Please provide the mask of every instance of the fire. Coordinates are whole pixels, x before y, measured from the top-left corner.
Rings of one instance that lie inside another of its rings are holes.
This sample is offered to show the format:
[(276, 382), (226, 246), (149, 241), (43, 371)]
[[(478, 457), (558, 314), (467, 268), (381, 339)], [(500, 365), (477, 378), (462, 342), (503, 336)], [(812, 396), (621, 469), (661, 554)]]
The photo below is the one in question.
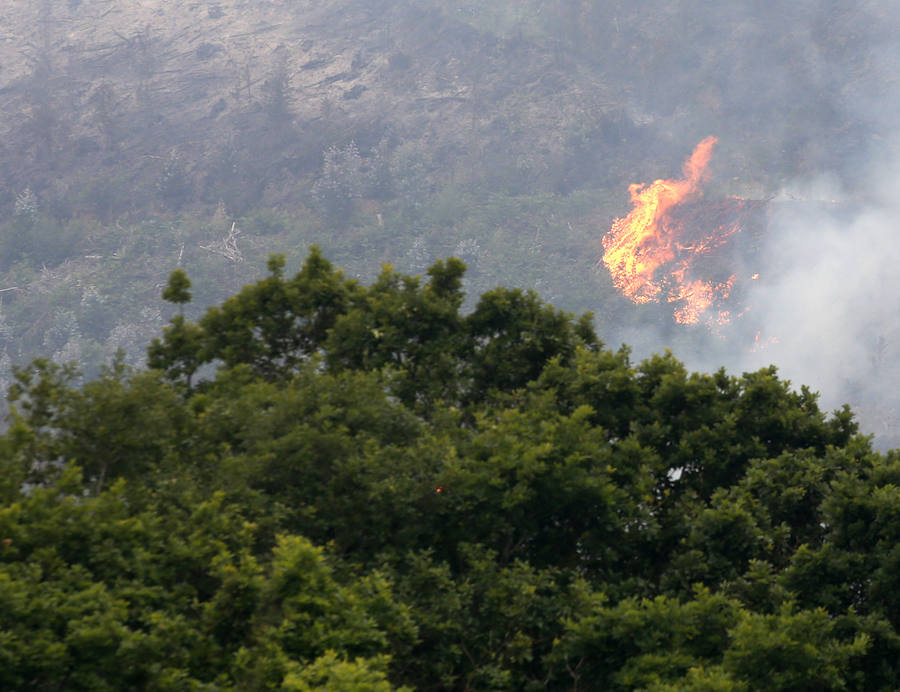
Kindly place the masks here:
[[(733, 275), (724, 281), (710, 281), (696, 276), (695, 263), (698, 258), (708, 255), (741, 228), (737, 223), (726, 224), (700, 238), (672, 214), (677, 207), (699, 196), (717, 138), (710, 136), (701, 141), (684, 164), (681, 179), (659, 179), (650, 184), (631, 184), (629, 190), (633, 209), (626, 217), (615, 220), (602, 242), (604, 249), (602, 261), (611, 273), (615, 287), (634, 302), (641, 303), (664, 300), (674, 304), (673, 316), (677, 323), (693, 324), (730, 294), (735, 279)], [(721, 309), (713, 321), (720, 324), (728, 321), (729, 313)]]
[[(725, 283), (713, 284), (698, 280), (684, 282), (673, 287), (667, 297), (668, 302), (682, 302), (683, 304), (675, 309), (673, 314), (676, 322), (684, 324), (693, 324), (698, 322), (701, 315), (718, 300), (726, 298), (729, 294), (735, 278), (733, 274)], [(721, 324), (729, 322), (729, 311), (722, 310), (718, 314), (717, 323)]]
[(750, 349), (751, 352), (758, 352), (764, 350), (770, 346), (779, 344), (779, 339), (776, 337), (769, 337), (761, 340), (762, 331), (758, 330), (755, 336), (753, 345)]

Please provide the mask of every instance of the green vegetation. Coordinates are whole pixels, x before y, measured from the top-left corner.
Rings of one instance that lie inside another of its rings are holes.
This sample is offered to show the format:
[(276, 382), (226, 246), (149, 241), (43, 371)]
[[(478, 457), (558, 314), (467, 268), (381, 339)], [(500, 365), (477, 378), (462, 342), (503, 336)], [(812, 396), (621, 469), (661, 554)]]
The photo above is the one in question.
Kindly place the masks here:
[[(710, 133), (721, 139), (707, 196), (768, 199), (792, 180), (833, 173), (852, 197), (872, 183), (859, 164), (894, 133), (892, 80), (883, 63), (896, 13), (888, 2), (809, 3), (762, 12), (757, 2), (526, 0), (349, 0), (189, 3), (143, 2), (95, 13), (84, 4), (8, 0), (0, 79), (0, 390), (9, 392), (9, 423), (0, 436), (0, 689), (347, 690), (891, 690), (900, 687), (897, 521), (900, 516), (900, 454), (876, 454), (848, 411), (820, 412), (815, 395), (779, 379), (774, 367), (741, 375), (691, 373), (668, 352), (640, 362), (601, 344), (650, 333), (693, 354), (730, 348), (701, 329), (672, 327), (667, 306), (631, 305), (596, 268), (602, 234), (627, 210), (627, 184), (676, 174), (690, 148)], [(872, 363), (890, 362), (889, 338), (878, 335)]]
[[(10, 391), (11, 423), (0, 443), (0, 683), (4, 689), (583, 690), (891, 690), (900, 684), (897, 575), (900, 455), (874, 453), (847, 409), (825, 415), (808, 389), (794, 390), (770, 368), (739, 376), (691, 374), (669, 353), (632, 364), (627, 350), (608, 351), (597, 338), (589, 314), (579, 318), (543, 303), (533, 292), (500, 288), (484, 293), (468, 312), (462, 310), (464, 265), (455, 259), (434, 263), (423, 279), (386, 270), (368, 287), (349, 279), (314, 249), (297, 274), (287, 276), (283, 257), (270, 258), (268, 275), (192, 321), (179, 312), (149, 349), (150, 369), (134, 371), (118, 360), (82, 387), (74, 370), (43, 360), (19, 370)], [(193, 291), (185, 272), (175, 271), (163, 294), (181, 309)]]

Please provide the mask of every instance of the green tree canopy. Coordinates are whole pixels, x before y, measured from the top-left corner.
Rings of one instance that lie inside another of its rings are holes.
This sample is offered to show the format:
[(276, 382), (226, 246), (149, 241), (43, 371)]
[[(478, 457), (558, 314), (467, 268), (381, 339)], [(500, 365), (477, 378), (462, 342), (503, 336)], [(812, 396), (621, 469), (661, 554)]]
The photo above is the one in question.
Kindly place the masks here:
[(900, 603), (897, 596), (900, 456), (875, 453), (846, 408), (826, 415), (809, 389), (796, 390), (771, 367), (740, 375), (691, 373), (669, 352), (634, 364), (627, 349), (604, 349), (589, 320), (554, 309), (529, 292), (496, 288), (463, 313), (462, 262), (438, 262), (423, 278), (400, 275), (388, 267), (368, 288), (345, 278), (314, 249), (296, 276), (286, 279), (283, 258), (272, 258), (269, 275), (192, 322), (179, 315), (149, 348), (147, 371), (112, 364), (99, 378), (78, 386), (75, 371), (41, 360), (19, 371), (10, 393), (10, 426), (0, 440), (0, 684), (5, 688), (125, 689), (468, 690), (891, 690), (900, 685)]

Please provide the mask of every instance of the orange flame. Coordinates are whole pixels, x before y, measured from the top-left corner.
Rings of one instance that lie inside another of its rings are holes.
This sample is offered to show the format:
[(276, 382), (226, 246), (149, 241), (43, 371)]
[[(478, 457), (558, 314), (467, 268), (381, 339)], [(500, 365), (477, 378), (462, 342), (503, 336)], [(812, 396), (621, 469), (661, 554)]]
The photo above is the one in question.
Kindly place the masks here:
[(779, 344), (779, 339), (776, 337), (769, 337), (761, 340), (762, 331), (758, 330), (755, 336), (753, 345), (750, 350), (752, 352), (758, 352), (764, 350), (770, 346)]
[[(669, 214), (672, 209), (698, 195), (707, 176), (707, 169), (717, 138), (710, 136), (700, 142), (684, 165), (682, 179), (661, 179), (649, 184), (631, 184), (629, 188), (633, 209), (626, 217), (615, 220), (602, 242), (605, 251), (602, 260), (610, 272), (616, 288), (633, 301), (640, 304), (663, 299), (676, 305), (673, 315), (676, 323), (695, 324), (707, 310), (728, 296), (734, 283), (734, 276), (723, 282), (709, 282), (690, 276), (693, 259), (711, 251), (740, 228), (737, 224), (721, 227), (712, 235), (687, 245), (679, 243), (683, 228), (677, 223), (672, 223)], [(715, 321), (720, 323), (729, 321), (727, 311), (720, 311)]]

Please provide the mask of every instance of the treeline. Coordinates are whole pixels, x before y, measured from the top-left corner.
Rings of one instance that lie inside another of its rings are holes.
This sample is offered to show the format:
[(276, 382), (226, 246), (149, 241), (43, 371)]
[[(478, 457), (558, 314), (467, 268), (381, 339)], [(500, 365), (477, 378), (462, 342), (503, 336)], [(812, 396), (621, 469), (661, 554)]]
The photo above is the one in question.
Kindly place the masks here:
[[(42, 360), (18, 371), (9, 395), (12, 420), (0, 443), (0, 684), (4, 689), (585, 690), (889, 690), (900, 680), (897, 596), (900, 456), (875, 454), (846, 409), (825, 415), (808, 389), (794, 390), (770, 368), (740, 376), (691, 374), (669, 353), (632, 364), (627, 349), (609, 350), (596, 337), (590, 315), (574, 317), (540, 301), (534, 293), (499, 288), (482, 295), (471, 312), (461, 311), (464, 264), (454, 259), (435, 263), (423, 279), (386, 271), (368, 288), (348, 278), (313, 250), (298, 274), (286, 276), (283, 258), (272, 257), (269, 274), (193, 322), (180, 313), (149, 347), (149, 368), (134, 371), (114, 362), (100, 378), (77, 387), (75, 370)], [(176, 270), (163, 296), (180, 309), (192, 299), (189, 277)]]

